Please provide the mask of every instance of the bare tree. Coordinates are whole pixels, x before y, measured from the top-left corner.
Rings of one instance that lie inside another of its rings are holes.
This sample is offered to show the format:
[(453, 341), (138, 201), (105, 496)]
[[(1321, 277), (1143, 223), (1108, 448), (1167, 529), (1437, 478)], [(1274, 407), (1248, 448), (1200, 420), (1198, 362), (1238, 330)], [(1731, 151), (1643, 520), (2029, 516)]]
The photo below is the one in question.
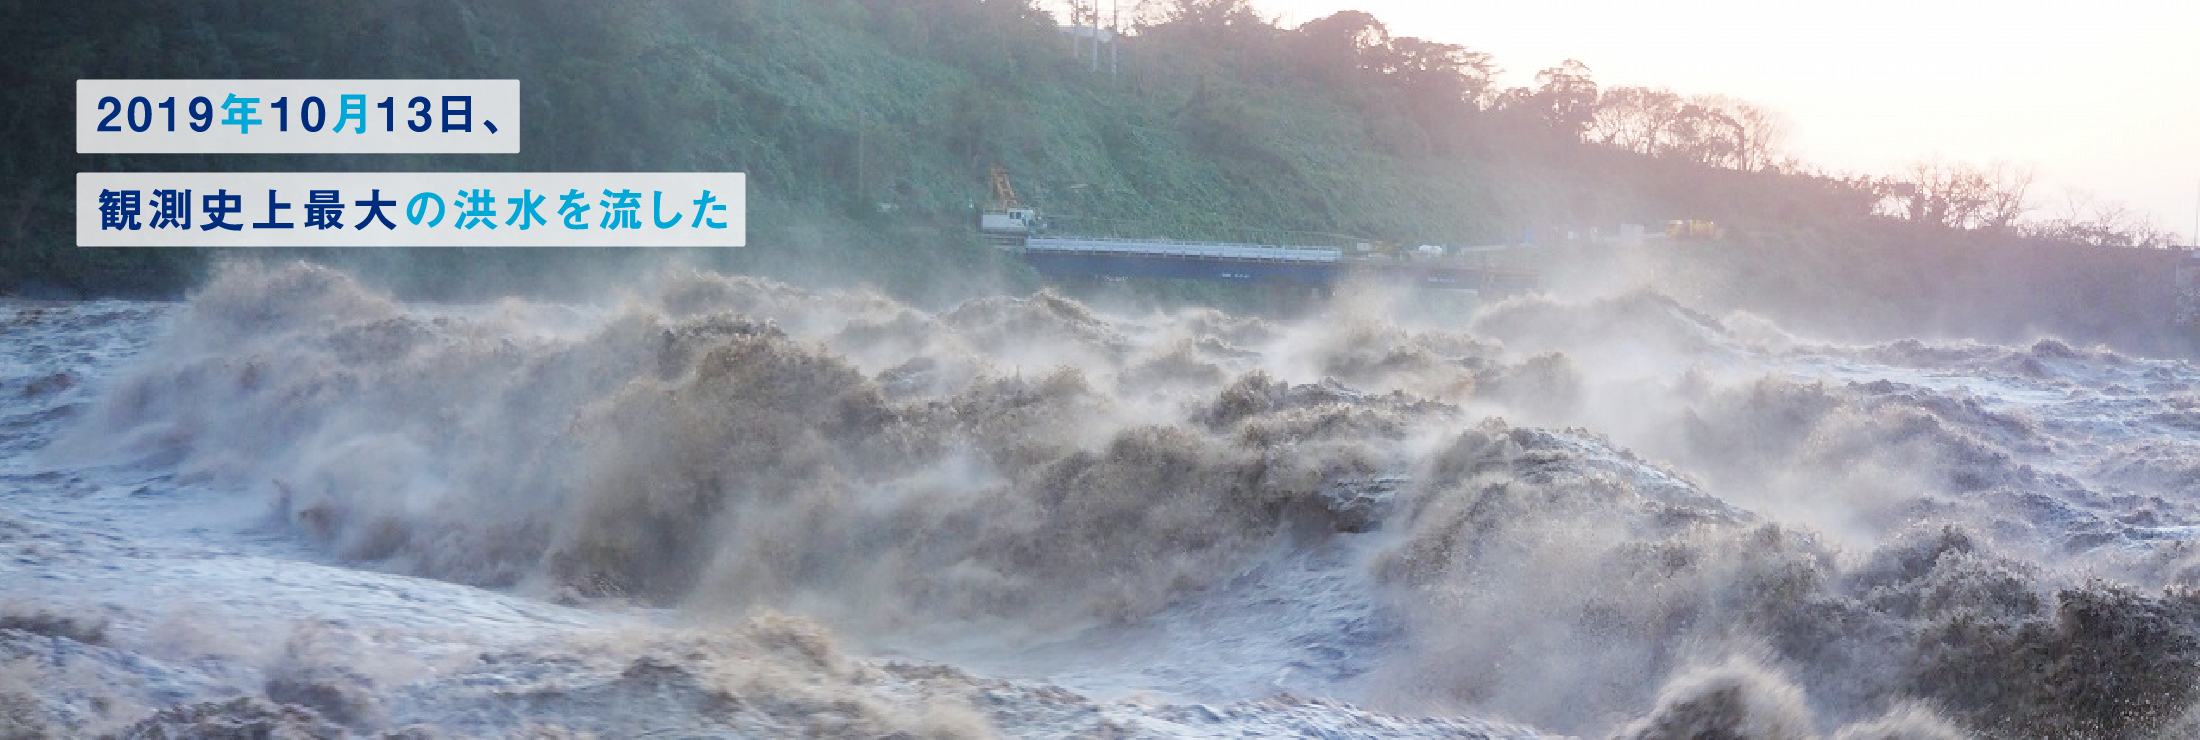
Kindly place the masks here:
[(1669, 90), (1634, 87), (1614, 87), (1602, 92), (1596, 112), (1591, 118), (1586, 135), (1599, 143), (1644, 155), (1657, 155), (1667, 148), (1667, 142), (1684, 106), (1681, 96)]
[(1788, 129), (1787, 119), (1776, 111), (1742, 100), (1721, 95), (1694, 97), (1696, 103), (1716, 112), (1725, 119), (1730, 153), (1726, 166), (1747, 171), (1753, 171), (1773, 166), (1776, 162)]
[(1912, 162), (1900, 175), (1880, 181), (1876, 188), (1882, 199), (1881, 212), (1916, 223), (1956, 229), (2006, 231), (2032, 207), (2027, 198), (2034, 179), (2033, 169), (2002, 162), (1981, 166), (1929, 158)]
[(1778, 147), (1785, 131), (1785, 119), (1769, 109), (1726, 96), (1684, 96), (1664, 88), (1616, 87), (1603, 91), (1581, 132), (1585, 140), (1645, 155), (1682, 158), (1713, 166), (1755, 171), (1778, 164)]
[(2092, 192), (2073, 188), (2066, 190), (2056, 216), (2050, 219), (2019, 225), (2018, 230), (2027, 236), (2106, 247), (2167, 248), (2174, 244), (2174, 235), (2155, 226), (2150, 218), (2119, 203), (2099, 201)]
[(1984, 206), (1980, 215), (1980, 228), (1998, 232), (2006, 231), (2027, 212), (2033, 208), (2027, 197), (2036, 177), (2036, 170), (2028, 165), (2019, 165), (2003, 161), (1996, 161), (1989, 164), (1982, 173), (1987, 187)]

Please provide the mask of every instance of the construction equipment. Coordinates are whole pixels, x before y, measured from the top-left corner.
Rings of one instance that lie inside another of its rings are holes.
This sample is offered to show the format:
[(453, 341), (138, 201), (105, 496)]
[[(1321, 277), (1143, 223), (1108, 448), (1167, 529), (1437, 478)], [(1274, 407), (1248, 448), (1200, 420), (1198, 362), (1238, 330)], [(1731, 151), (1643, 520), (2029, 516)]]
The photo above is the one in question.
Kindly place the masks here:
[(1001, 210), (1015, 209), (1019, 206), (1013, 187), (1005, 168), (996, 164), (989, 167), (989, 171), (994, 198), (994, 207)]
[(989, 208), (979, 215), (979, 232), (989, 241), (998, 246), (1021, 246), (1023, 239), (1044, 231), (1036, 209), (1024, 206), (1018, 200), (1006, 170), (997, 164), (989, 168), (994, 199)]
[(1688, 219), (1684, 220), (1676, 219), (1667, 222), (1666, 235), (1670, 240), (1713, 240), (1723, 238), (1724, 230), (1711, 220)]

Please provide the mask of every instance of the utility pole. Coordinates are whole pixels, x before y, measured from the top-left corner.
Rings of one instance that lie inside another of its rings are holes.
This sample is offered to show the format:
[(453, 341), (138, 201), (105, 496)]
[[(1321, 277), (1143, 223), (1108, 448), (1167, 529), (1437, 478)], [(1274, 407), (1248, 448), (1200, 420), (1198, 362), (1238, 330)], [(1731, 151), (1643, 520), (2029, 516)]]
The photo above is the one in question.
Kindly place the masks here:
[(1072, 23), (1069, 35), (1072, 43), (1072, 59), (1081, 61), (1083, 57), (1082, 42), (1082, 35), (1084, 11), (1083, 4), (1086, 0), (1068, 0)]
[(1111, 34), (1109, 42), (1109, 69), (1111, 77), (1119, 77), (1119, 63), (1120, 57), (1119, 48), (1122, 32), (1119, 0), (1111, 0)]
[[(1120, 0), (1111, 0), (1105, 16), (1098, 0), (1066, 0), (1071, 19), (1071, 27), (1067, 33), (1071, 37), (1072, 58), (1076, 63), (1087, 66), (1092, 73), (1097, 74), (1104, 70), (1112, 77), (1119, 76), (1120, 64), (1119, 44), (1122, 31)], [(1089, 43), (1090, 53), (1086, 51)]]

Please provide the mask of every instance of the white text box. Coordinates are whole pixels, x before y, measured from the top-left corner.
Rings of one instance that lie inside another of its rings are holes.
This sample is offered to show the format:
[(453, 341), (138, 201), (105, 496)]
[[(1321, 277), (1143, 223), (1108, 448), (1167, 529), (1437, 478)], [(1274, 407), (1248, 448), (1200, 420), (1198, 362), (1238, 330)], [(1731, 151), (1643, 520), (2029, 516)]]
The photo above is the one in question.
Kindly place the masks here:
[(521, 139), (520, 84), (513, 80), (79, 80), (76, 97), (76, 133), (78, 153), (519, 153)]
[(78, 173), (75, 193), (77, 244), (86, 247), (509, 247), (530, 246), (737, 247), (745, 245), (745, 175), (741, 173), (173, 173)]

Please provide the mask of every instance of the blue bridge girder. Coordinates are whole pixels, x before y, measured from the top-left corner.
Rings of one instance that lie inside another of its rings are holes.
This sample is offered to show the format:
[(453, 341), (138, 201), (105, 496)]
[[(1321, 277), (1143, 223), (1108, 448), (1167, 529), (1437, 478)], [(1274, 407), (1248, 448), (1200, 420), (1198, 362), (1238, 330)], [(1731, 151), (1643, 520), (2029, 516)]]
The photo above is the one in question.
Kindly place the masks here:
[(1436, 260), (1398, 261), (1383, 259), (1346, 259), (1340, 249), (1156, 240), (1065, 238), (1027, 238), (1020, 254), (1041, 274), (1050, 277), (1160, 278), (1319, 285), (1333, 284), (1348, 279), (1365, 279), (1437, 290), (1475, 290), (1487, 293), (1508, 293), (1535, 288), (1536, 276), (1531, 272), (1460, 264)]

